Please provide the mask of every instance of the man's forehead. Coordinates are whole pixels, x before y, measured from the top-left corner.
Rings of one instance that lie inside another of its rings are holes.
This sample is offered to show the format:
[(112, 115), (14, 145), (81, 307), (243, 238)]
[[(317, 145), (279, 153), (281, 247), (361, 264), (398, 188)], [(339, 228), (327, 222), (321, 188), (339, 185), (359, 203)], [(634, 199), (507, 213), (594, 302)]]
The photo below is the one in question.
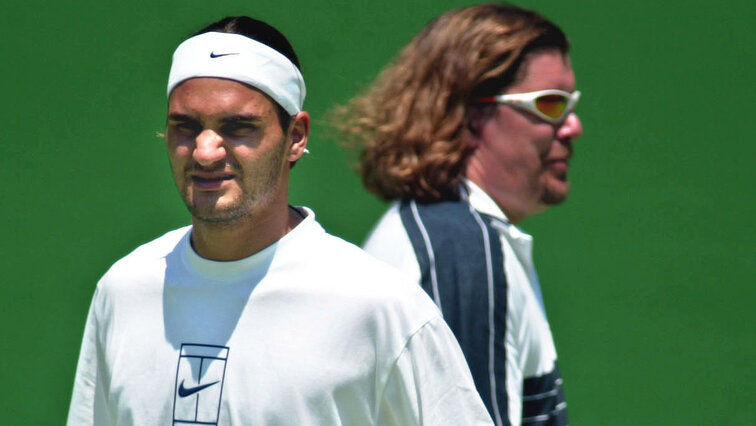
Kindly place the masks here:
[(184, 81), (173, 90), (169, 98), (169, 114), (208, 115), (218, 116), (233, 115), (257, 115), (262, 116), (275, 109), (274, 101), (262, 91), (247, 84), (228, 79), (211, 77), (199, 77)]

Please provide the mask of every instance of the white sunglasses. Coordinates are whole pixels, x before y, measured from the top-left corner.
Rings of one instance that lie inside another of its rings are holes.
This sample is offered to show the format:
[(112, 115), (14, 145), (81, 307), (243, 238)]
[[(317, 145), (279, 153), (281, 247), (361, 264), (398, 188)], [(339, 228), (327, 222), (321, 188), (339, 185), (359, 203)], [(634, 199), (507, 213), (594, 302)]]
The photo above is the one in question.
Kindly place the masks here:
[(560, 124), (566, 119), (567, 115), (573, 112), (580, 97), (580, 91), (575, 91), (571, 93), (565, 91), (553, 89), (530, 92), (511, 94), (503, 94), (475, 99), (474, 103), (495, 103), (501, 105), (506, 105), (524, 110), (533, 114), (547, 122), (554, 124)]

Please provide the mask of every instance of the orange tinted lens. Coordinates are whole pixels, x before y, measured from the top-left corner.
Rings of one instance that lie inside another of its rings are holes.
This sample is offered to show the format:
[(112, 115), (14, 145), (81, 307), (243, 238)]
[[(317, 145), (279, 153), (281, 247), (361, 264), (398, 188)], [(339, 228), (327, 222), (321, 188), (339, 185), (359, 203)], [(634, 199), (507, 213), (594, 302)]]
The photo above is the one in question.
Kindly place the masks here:
[(537, 98), (535, 101), (536, 108), (542, 113), (551, 118), (559, 118), (565, 111), (567, 103), (567, 98), (560, 95), (545, 95)]

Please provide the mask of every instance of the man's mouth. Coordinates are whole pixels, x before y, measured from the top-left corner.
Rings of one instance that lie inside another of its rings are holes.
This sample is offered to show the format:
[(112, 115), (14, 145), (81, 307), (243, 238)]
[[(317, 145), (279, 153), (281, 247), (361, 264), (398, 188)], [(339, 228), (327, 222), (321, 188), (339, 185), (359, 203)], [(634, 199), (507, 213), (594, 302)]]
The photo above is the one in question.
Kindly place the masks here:
[(558, 178), (562, 179), (566, 179), (566, 176), (569, 169), (569, 160), (566, 158), (557, 158), (549, 160), (545, 163), (545, 167), (551, 173)]
[(547, 166), (552, 167), (564, 168), (568, 167), (569, 163), (569, 159), (567, 158), (552, 158), (554, 159), (549, 159), (545, 162)]
[(192, 182), (196, 188), (200, 189), (211, 190), (216, 189), (220, 187), (227, 181), (234, 179), (234, 175), (230, 174), (222, 173), (204, 173), (198, 174), (196, 173), (191, 175)]

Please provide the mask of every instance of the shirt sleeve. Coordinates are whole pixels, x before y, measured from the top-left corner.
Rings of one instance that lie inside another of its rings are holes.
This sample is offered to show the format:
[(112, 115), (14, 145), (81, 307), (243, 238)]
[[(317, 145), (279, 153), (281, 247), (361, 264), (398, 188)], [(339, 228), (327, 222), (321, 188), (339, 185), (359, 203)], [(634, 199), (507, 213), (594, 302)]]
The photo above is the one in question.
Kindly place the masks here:
[(97, 298), (96, 292), (89, 310), (79, 358), (74, 381), (74, 386), (67, 421), (67, 426), (94, 426), (109, 425), (105, 395), (103, 390), (101, 366), (98, 360), (98, 325), (95, 305)]
[(377, 424), (382, 426), (397, 425), (431, 425), (435, 426), (452, 425), (494, 425), (475, 387), (470, 373), (460, 348), (446, 324), (439, 317), (427, 323), (412, 336), (399, 356), (389, 377), (378, 408)]

